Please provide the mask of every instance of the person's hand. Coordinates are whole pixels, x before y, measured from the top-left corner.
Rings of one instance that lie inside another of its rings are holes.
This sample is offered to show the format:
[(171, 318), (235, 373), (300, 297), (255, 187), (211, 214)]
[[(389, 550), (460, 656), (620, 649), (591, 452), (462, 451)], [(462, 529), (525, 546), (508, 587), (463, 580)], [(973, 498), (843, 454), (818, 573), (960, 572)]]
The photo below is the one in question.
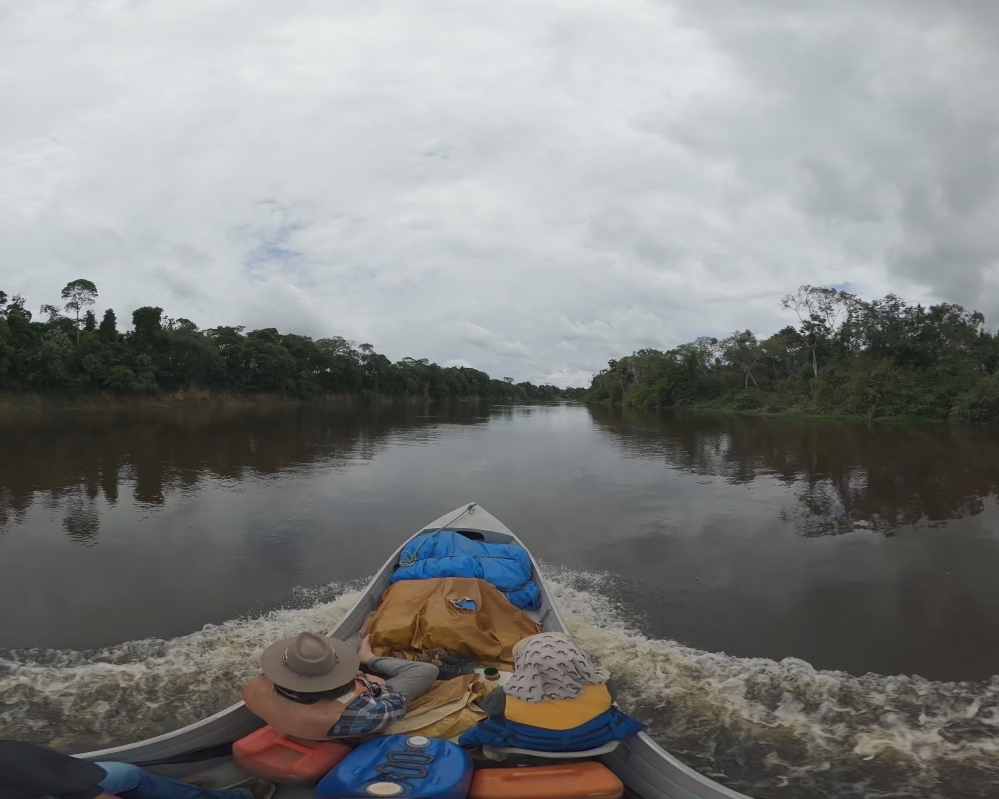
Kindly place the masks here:
[(376, 685), (382, 685), (386, 684), (386, 680), (383, 678), (376, 675), (359, 671), (356, 678), (360, 682), (365, 686), (365, 690), (368, 690), (377, 692)]
[(375, 657), (370, 644), (370, 635), (366, 635), (361, 641), (358, 651), (359, 660), (361, 664), (366, 664), (371, 659)]

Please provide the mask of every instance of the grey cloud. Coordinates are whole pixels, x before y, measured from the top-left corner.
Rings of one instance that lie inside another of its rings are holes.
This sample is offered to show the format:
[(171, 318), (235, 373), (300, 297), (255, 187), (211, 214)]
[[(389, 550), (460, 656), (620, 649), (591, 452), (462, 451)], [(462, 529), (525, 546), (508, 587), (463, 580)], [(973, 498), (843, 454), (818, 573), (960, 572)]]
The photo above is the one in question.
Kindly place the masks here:
[[(999, 298), (982, 294), (984, 287), (995, 285), (999, 251), (999, 227), (992, 223), (999, 211), (999, 107), (990, 101), (992, 77), (999, 71), (999, 8), (991, 3), (888, 2), (875, 4), (839, 2), (808, 6), (778, 1), (748, 5), (730, 0), (707, 2), (684, 2), (682, 20), (708, 35), (736, 61), (760, 105), (746, 118), (713, 105), (705, 111), (717, 123), (712, 134), (701, 138), (705, 120), (693, 118), (681, 133), (685, 144), (726, 158), (760, 182), (764, 191), (777, 191), (797, 201), (816, 227), (826, 227), (844, 250), (880, 269), (899, 292), (927, 290), (931, 297), (982, 307), (994, 322), (999, 310)], [(760, 180), (766, 174), (772, 179), (769, 188)], [(767, 146), (768, 136), (780, 147)]]
[(390, 357), (426, 357), (534, 380), (573, 380), (640, 346), (671, 346), (689, 338), (749, 327), (766, 333), (787, 323), (777, 300), (800, 283), (849, 284), (868, 296), (892, 290), (922, 300), (956, 300), (998, 317), (999, 108), (990, 98), (999, 59), (999, 5), (972, 2), (739, 0), (552, 0), (478, 4), (433, 0), (420, 4), (250, 0), (234, 15), (228, 3), (176, 0), (161, 4), (23, 3), (0, 24), (0, 235), (5, 244), (0, 289), (26, 294), (33, 306), (53, 300), (66, 280), (87, 275), (123, 320), (137, 306), (154, 302), (201, 325), (242, 324), (369, 341)]
[(487, 329), (467, 321), (457, 324), (457, 338), (476, 347), (492, 351), (508, 358), (521, 359), (531, 357), (531, 350), (520, 341), (511, 341), (503, 340)]

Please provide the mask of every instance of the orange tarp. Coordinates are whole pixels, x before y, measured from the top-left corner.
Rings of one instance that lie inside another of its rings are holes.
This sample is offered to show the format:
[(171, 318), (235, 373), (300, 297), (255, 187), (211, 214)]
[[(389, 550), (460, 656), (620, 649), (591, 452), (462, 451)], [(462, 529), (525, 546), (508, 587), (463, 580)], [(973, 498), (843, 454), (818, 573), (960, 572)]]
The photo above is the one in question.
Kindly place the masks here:
[[(522, 611), (514, 607), (504, 595), (490, 583), (479, 579), (450, 577), (419, 580), (403, 580), (392, 585), (385, 593), (370, 626), (371, 644), (376, 653), (388, 655), (394, 650), (422, 651), (441, 647), (461, 657), (475, 659), (484, 664), (513, 663), (512, 647), (520, 640), (538, 633), (540, 627)], [(460, 608), (457, 603), (463, 600), (473, 600), (476, 610)]]

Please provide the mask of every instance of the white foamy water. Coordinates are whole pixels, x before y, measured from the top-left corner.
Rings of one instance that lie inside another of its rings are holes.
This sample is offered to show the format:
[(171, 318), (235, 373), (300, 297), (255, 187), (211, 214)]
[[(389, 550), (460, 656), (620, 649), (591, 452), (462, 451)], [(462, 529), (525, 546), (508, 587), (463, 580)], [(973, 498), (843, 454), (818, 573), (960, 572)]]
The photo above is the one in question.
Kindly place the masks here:
[[(549, 568), (548, 583), (574, 637), (597, 661), (613, 673), (622, 704), (649, 725), (650, 734), (687, 763), (718, 780), (760, 799), (844, 796), (944, 799), (999, 796), (999, 677), (982, 683), (940, 683), (913, 677), (869, 675), (861, 677), (817, 670), (801, 660), (748, 659), (707, 652), (644, 636), (604, 592), (605, 576)], [(203, 718), (234, 702), (244, 681), (256, 674), (258, 654), (271, 641), (307, 628), (321, 633), (335, 627), (356, 600), (357, 591), (333, 585), (314, 594), (318, 601), (308, 607), (275, 611), (258, 618), (235, 620), (168, 641), (148, 639), (86, 652), (63, 650), (0, 651), (0, 736), (40, 741), (77, 750), (141, 739)]]
[(63, 650), (0, 650), (0, 736), (47, 743), (63, 748), (82, 751), (143, 739), (201, 720), (237, 701), (243, 684), (259, 673), (259, 655), (273, 641), (307, 629), (326, 634), (339, 623), (359, 597), (359, 591), (334, 584), (316, 592), (300, 592), (303, 599), (312, 594), (323, 598), (305, 608), (276, 610), (260, 617), (234, 620), (170, 640), (146, 639), (87, 651)]
[(622, 705), (649, 725), (649, 733), (661, 744), (697, 770), (755, 797), (920, 797), (924, 799), (957, 799), (999, 796), (999, 676), (984, 682), (943, 683), (912, 677), (869, 674), (861, 677), (816, 669), (804, 661), (735, 657), (688, 648), (673, 641), (650, 639), (638, 632), (600, 588), (606, 577), (554, 569), (548, 583), (575, 639), (615, 677)]

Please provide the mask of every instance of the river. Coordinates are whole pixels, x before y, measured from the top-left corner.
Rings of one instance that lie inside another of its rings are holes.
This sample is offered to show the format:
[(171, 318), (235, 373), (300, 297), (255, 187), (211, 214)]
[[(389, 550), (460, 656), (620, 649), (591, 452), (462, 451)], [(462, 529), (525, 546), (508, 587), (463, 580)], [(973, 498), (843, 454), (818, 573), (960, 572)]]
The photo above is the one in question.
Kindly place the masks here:
[(521, 535), (540, 559), (574, 634), (617, 678), (625, 706), (649, 725), (650, 734), (690, 765), (754, 797), (987, 797), (999, 793), (999, 431), (990, 428), (924, 427), (687, 414), (634, 414), (597, 406), (394, 407), (357, 411), (188, 408), (24, 414), (0, 421), (0, 734), (79, 750), (153, 735), (210, 714), (233, 701), (265, 643), (303, 628), (332, 628), (391, 549), (426, 522), (467, 501), (477, 501)]

